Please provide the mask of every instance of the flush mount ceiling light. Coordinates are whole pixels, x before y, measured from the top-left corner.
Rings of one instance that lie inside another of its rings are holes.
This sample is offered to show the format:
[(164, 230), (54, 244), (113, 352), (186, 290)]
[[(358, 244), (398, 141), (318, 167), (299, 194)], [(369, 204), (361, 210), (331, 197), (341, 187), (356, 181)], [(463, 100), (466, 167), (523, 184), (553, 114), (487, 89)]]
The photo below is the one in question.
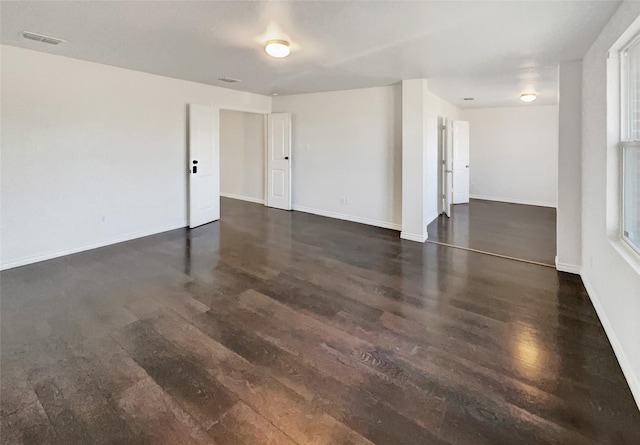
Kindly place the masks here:
[(522, 93), (520, 97), (520, 100), (525, 103), (529, 103), (535, 101), (537, 97), (538, 96), (534, 93)]
[(282, 40), (269, 40), (266, 44), (265, 49), (266, 53), (273, 57), (278, 58), (283, 58), (289, 56), (290, 52), (289, 42)]

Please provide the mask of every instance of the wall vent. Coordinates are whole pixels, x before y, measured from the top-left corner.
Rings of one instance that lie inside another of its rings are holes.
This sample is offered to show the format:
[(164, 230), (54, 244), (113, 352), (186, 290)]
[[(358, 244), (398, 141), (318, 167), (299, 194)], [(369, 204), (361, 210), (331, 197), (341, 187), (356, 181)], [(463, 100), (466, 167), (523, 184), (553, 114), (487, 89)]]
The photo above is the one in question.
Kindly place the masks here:
[(223, 78), (218, 78), (218, 80), (223, 82), (232, 83), (240, 82), (242, 80), (228, 77), (221, 77)]
[(31, 32), (26, 31), (21, 34), (26, 39), (32, 40), (48, 44), (54, 45), (58, 45), (61, 43), (66, 43), (67, 41), (53, 37), (43, 35)]

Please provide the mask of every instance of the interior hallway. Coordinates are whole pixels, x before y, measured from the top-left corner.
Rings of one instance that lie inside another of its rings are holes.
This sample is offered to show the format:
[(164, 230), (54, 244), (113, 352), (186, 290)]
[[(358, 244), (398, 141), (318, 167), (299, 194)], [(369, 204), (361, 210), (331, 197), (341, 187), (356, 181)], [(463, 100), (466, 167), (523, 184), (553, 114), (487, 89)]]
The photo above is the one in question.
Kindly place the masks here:
[(428, 240), (515, 258), (542, 263), (555, 268), (556, 242), (556, 210), (553, 208), (474, 199), (471, 199), (469, 204), (452, 205), (452, 214), (450, 218), (441, 215), (428, 226)]
[(2, 374), (2, 443), (87, 443), (350, 444), (572, 444), (640, 444), (640, 415), (580, 278), (545, 267), (440, 246), (399, 240), (397, 232), (298, 212), (287, 212), (222, 198), (222, 221), (191, 230), (178, 230), (2, 272), (1, 352)]

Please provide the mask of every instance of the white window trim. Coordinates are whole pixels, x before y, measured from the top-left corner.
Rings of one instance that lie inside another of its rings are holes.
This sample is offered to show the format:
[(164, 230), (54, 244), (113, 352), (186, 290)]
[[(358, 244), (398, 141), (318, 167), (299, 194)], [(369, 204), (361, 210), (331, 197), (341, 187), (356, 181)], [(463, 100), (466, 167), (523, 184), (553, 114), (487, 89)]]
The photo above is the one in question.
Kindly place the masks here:
[(640, 33), (638, 33), (619, 50), (620, 69), (619, 74), (620, 80), (620, 140), (625, 142), (629, 134), (627, 114), (629, 114), (629, 102), (626, 87), (628, 83), (628, 75), (626, 51), (640, 41)]
[(624, 51), (640, 39), (640, 16), (629, 27), (609, 49), (606, 73), (607, 83), (607, 127), (608, 131), (607, 140), (608, 151), (607, 160), (607, 214), (606, 218), (607, 236), (612, 246), (625, 261), (640, 275), (640, 253), (626, 239), (623, 235), (623, 212), (622, 152), (623, 140), (626, 130), (624, 115), (624, 109), (627, 105), (626, 95), (624, 91), (626, 71), (624, 65), (623, 55)]
[(620, 209), (619, 226), (619, 231), (620, 239), (630, 248), (632, 252), (640, 257), (640, 250), (624, 233), (624, 224), (625, 219), (624, 214), (625, 190), (624, 185), (624, 148), (640, 147), (640, 141), (631, 139), (631, 134), (629, 126), (630, 106), (628, 86), (629, 80), (629, 72), (627, 52), (631, 47), (639, 44), (640, 40), (640, 32), (632, 38), (619, 50), (620, 68), (620, 148), (619, 158), (620, 160), (619, 173), (620, 177), (619, 204)]
[(635, 140), (631, 141), (621, 141), (620, 146), (621, 153), (620, 154), (620, 207), (620, 239), (630, 248), (632, 252), (640, 258), (640, 248), (633, 243), (624, 233), (624, 223), (625, 219), (624, 210), (625, 195), (624, 180), (624, 153), (621, 152), (626, 148), (640, 147), (640, 141)]

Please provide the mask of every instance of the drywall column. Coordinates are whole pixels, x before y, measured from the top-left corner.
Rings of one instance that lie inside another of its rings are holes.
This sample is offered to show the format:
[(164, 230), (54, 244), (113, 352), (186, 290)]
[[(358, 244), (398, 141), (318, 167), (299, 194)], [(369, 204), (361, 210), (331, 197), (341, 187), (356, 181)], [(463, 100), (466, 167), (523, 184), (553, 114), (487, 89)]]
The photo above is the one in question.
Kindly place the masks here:
[(556, 266), (558, 270), (578, 274), (581, 266), (581, 177), (582, 117), (582, 61), (573, 61), (560, 64), (559, 69), (559, 140), (558, 163), (558, 194), (557, 217), (557, 249)]
[(427, 222), (425, 216), (425, 206), (427, 199), (426, 162), (426, 131), (425, 96), (427, 92), (427, 81), (424, 79), (402, 80), (402, 227), (401, 238), (419, 242), (424, 242), (427, 238)]

